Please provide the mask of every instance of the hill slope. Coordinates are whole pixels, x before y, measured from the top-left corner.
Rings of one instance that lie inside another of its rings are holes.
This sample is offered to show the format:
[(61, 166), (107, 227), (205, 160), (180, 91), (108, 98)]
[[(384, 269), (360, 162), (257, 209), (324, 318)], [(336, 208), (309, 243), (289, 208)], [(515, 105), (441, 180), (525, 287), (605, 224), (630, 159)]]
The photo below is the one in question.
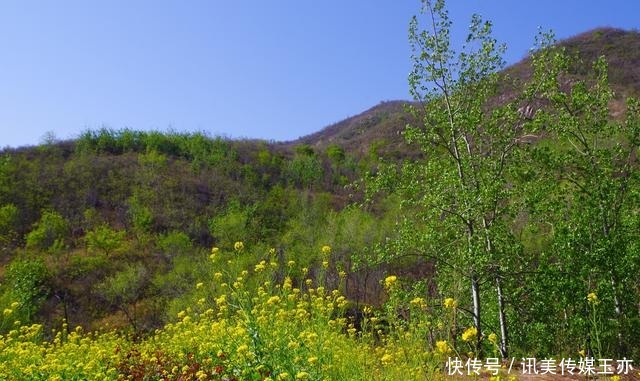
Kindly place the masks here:
[[(342, 146), (349, 152), (357, 154), (367, 154), (372, 147), (380, 149), (380, 153), (400, 156), (408, 150), (400, 133), (411, 119), (404, 111), (404, 106), (411, 102), (398, 100), (383, 102), (357, 115), (328, 126), (317, 132), (286, 143), (286, 145), (307, 144), (321, 149), (330, 144), (336, 144)], [(609, 74), (610, 82), (617, 95), (618, 100), (629, 95), (640, 95), (640, 32), (609, 28), (598, 28), (558, 42), (570, 54), (575, 54), (577, 58), (572, 69), (577, 78), (583, 78), (588, 72), (593, 61), (600, 56), (605, 56), (609, 64)], [(525, 80), (531, 76), (530, 58), (526, 57), (519, 62), (506, 68), (504, 72), (516, 80)], [(623, 104), (614, 104), (611, 110), (615, 113), (620, 110)]]

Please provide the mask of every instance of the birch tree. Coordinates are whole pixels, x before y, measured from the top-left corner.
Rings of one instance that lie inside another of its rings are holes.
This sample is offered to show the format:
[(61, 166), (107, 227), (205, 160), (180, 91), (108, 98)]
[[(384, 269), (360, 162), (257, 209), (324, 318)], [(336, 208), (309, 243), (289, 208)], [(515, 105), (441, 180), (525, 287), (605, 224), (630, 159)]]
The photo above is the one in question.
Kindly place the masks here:
[[(628, 322), (637, 318), (637, 295), (631, 292), (640, 261), (637, 248), (638, 232), (638, 174), (637, 151), (640, 144), (640, 107), (637, 99), (620, 97), (616, 102), (625, 103), (623, 113), (617, 117), (612, 115), (611, 106), (614, 99), (614, 93), (608, 82), (608, 66), (604, 57), (600, 57), (593, 65), (592, 76), (577, 79), (567, 70), (570, 58), (559, 48), (555, 56), (564, 68), (545, 89), (545, 99), (550, 105), (545, 124), (556, 142), (550, 153), (552, 166), (544, 172), (555, 175), (558, 193), (563, 201), (563, 209), (557, 210), (556, 227), (557, 268), (573, 275), (583, 295), (567, 296), (586, 304), (585, 296), (590, 293), (598, 295), (607, 321), (616, 323), (607, 327), (607, 332), (613, 334), (617, 354), (624, 355), (633, 339)], [(604, 343), (596, 343), (593, 337), (592, 344), (602, 347), (592, 349), (602, 351)]]
[(533, 107), (538, 82), (544, 79), (541, 73), (533, 75), (530, 83), (513, 84), (500, 70), (505, 66), (502, 56), (506, 48), (492, 37), (492, 25), (476, 14), (472, 17), (467, 38), (460, 52), (454, 50), (450, 37), (451, 24), (443, 0), (424, 0), (422, 11), (428, 27), (421, 30), (419, 18), (415, 16), (410, 24), (410, 41), (413, 52), (413, 69), (409, 78), (410, 90), (416, 102), (409, 108), (416, 123), (407, 127), (405, 137), (410, 144), (416, 144), (422, 149), (422, 159), (404, 162), (399, 171), (394, 167), (381, 167), (379, 173), (369, 181), (369, 190), (375, 192), (386, 187), (400, 194), (406, 219), (398, 225), (400, 245), (386, 254), (400, 256), (398, 247), (413, 247), (423, 255), (435, 260), (440, 278), (447, 274), (467, 281), (470, 293), (470, 316), (476, 331), (474, 338), (476, 351), (480, 351), (484, 328), (482, 306), (483, 285), (491, 286), (497, 307), (501, 335), (499, 345), (501, 355), (508, 358), (508, 335), (503, 284), (502, 280), (521, 248), (511, 232), (510, 223), (519, 210), (517, 181), (522, 148), (535, 138), (531, 133), (537, 124)]

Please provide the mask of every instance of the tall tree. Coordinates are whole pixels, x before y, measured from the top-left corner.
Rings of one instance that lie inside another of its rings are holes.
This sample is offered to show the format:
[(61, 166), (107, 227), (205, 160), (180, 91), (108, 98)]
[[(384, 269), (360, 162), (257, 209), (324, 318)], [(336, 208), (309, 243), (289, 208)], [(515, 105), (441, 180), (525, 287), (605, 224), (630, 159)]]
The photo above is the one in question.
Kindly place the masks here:
[[(610, 103), (626, 101), (621, 98), (614, 100), (614, 94), (608, 82), (608, 66), (604, 57), (600, 57), (593, 65), (592, 77), (580, 80), (571, 75), (569, 57), (559, 48), (554, 56), (563, 69), (545, 89), (545, 98), (551, 107), (546, 125), (557, 140), (554, 150), (548, 152), (551, 166), (544, 172), (555, 174), (557, 187), (563, 206), (555, 223), (557, 247), (556, 260), (562, 259), (559, 265), (565, 271), (574, 273), (581, 295), (568, 296), (586, 305), (585, 295), (592, 292), (601, 296), (599, 302), (603, 303), (607, 321), (615, 321), (615, 325), (607, 327), (607, 331), (615, 332), (613, 341), (619, 355), (625, 355), (627, 340), (634, 340), (626, 322), (638, 316), (633, 293), (624, 293), (634, 287), (632, 274), (637, 272), (640, 261), (635, 243), (638, 239), (638, 184), (637, 151), (640, 144), (640, 109), (637, 99), (627, 98), (623, 117), (613, 117)], [(604, 344), (593, 339), (594, 343), (601, 351)]]
[(368, 184), (374, 192), (389, 186), (401, 194), (405, 211), (405, 222), (401, 224), (399, 237), (405, 247), (413, 246), (422, 254), (436, 260), (440, 277), (450, 270), (468, 280), (471, 293), (471, 314), (476, 333), (466, 337), (475, 337), (475, 350), (480, 350), (483, 325), (481, 295), (481, 285), (490, 282), (494, 284), (501, 335), (500, 348), (503, 357), (507, 357), (507, 327), (502, 279), (520, 248), (510, 229), (510, 221), (518, 211), (517, 182), (522, 146), (531, 140), (530, 132), (535, 126), (535, 114), (530, 112), (541, 75), (534, 75), (529, 83), (516, 85), (497, 72), (505, 66), (502, 57), (505, 48), (492, 37), (492, 25), (477, 15), (472, 16), (468, 37), (460, 53), (456, 53), (450, 42), (451, 23), (443, 0), (424, 0), (422, 10), (431, 26), (427, 29), (420, 29), (417, 16), (410, 23), (410, 40), (413, 51), (413, 69), (409, 78), (411, 93), (417, 102), (410, 109), (418, 125), (408, 126), (405, 135), (409, 143), (418, 145), (423, 153), (421, 159), (403, 164), (401, 170), (383, 168)]

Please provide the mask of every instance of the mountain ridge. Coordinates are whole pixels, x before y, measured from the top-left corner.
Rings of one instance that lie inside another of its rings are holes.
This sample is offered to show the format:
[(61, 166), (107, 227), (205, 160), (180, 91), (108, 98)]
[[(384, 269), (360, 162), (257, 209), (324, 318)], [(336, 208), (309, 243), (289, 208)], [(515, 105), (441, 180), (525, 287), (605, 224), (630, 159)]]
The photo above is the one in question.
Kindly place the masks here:
[[(404, 142), (401, 134), (410, 118), (403, 107), (413, 102), (408, 100), (391, 100), (382, 102), (357, 114), (327, 126), (313, 133), (288, 141), (277, 143), (288, 148), (298, 144), (307, 144), (320, 150), (331, 144), (341, 145), (346, 151), (356, 154), (365, 154), (374, 146), (387, 154), (398, 153), (399, 146)], [(640, 95), (640, 31), (606, 27), (598, 27), (556, 42), (556, 44), (566, 49), (568, 53), (576, 56), (573, 69), (578, 77), (586, 75), (594, 61), (601, 55), (605, 56), (609, 65), (609, 77), (611, 84), (617, 95), (616, 99), (620, 100), (623, 96)], [(530, 54), (519, 61), (504, 68), (501, 72), (520, 80), (526, 79), (531, 76), (530, 63)], [(613, 102), (613, 114), (618, 114), (624, 105)]]

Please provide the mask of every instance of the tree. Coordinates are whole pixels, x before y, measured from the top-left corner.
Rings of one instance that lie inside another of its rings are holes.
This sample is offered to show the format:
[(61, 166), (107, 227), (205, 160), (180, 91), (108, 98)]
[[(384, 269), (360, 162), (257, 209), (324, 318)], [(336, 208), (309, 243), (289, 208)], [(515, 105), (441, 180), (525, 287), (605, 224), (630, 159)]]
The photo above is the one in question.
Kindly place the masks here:
[(215, 239), (218, 245), (225, 248), (232, 248), (235, 242), (240, 241), (250, 241), (251, 235), (250, 229), (250, 224), (252, 212), (252, 208), (242, 206), (238, 200), (234, 200), (229, 203), (226, 211), (222, 214), (212, 217), (209, 221), (209, 227), (211, 234)]
[(49, 291), (46, 285), (46, 281), (48, 277), (48, 271), (43, 259), (16, 259), (7, 267), (5, 277), (7, 286), (6, 293), (8, 293), (10, 302), (15, 302), (16, 310), (12, 317), (17, 320), (20, 319), (24, 323), (30, 322), (33, 316), (37, 312)]
[[(422, 159), (404, 162), (399, 171), (395, 166), (382, 166), (378, 174), (369, 179), (369, 191), (391, 190), (401, 195), (404, 221), (399, 224), (397, 239), (385, 254), (390, 260), (413, 250), (436, 261), (440, 279), (453, 272), (456, 278), (464, 277), (470, 284), (472, 306), (470, 312), (476, 332), (475, 349), (479, 352), (482, 333), (481, 285), (489, 281), (494, 282), (501, 335), (500, 350), (503, 357), (507, 358), (507, 327), (502, 279), (521, 249), (508, 224), (518, 211), (517, 180), (523, 148), (535, 123), (535, 117), (521, 111), (532, 105), (540, 75), (533, 76), (530, 83), (515, 85), (497, 71), (505, 66), (501, 55), (506, 49), (491, 36), (492, 25), (475, 14), (472, 18), (468, 36), (461, 52), (456, 53), (450, 42), (450, 22), (443, 0), (423, 0), (423, 10), (430, 24), (430, 30), (420, 30), (417, 16), (410, 23), (410, 36), (414, 65), (409, 78), (410, 90), (417, 103), (410, 111), (419, 124), (407, 128), (404, 135), (410, 144), (417, 144), (422, 152)], [(513, 91), (508, 97), (498, 100), (505, 88)]]
[(193, 244), (191, 240), (187, 234), (183, 232), (179, 231), (171, 231), (166, 234), (158, 235), (156, 242), (157, 246), (162, 250), (162, 252), (171, 257), (191, 252), (193, 248)]
[(40, 220), (34, 225), (34, 229), (26, 235), (26, 246), (33, 249), (46, 250), (50, 252), (57, 252), (61, 250), (65, 247), (65, 241), (69, 234), (69, 225), (65, 218), (55, 211), (47, 210), (42, 213)]
[[(612, 118), (610, 105), (614, 96), (608, 81), (608, 66), (603, 56), (593, 63), (592, 76), (582, 80), (572, 77), (569, 68), (570, 57), (559, 48), (553, 53), (562, 70), (557, 73), (556, 80), (546, 83), (545, 98), (551, 107), (545, 118), (545, 124), (558, 141), (554, 149), (546, 152), (544, 175), (554, 174), (555, 191), (563, 206), (557, 209), (553, 220), (556, 233), (556, 250), (551, 258), (561, 271), (571, 272), (576, 283), (574, 287), (558, 290), (564, 299), (578, 301), (578, 312), (587, 307), (586, 295), (593, 292), (604, 305), (606, 321), (615, 321), (614, 325), (607, 327), (607, 331), (615, 332), (612, 346), (617, 346), (618, 355), (624, 355), (628, 343), (635, 341), (627, 323), (637, 317), (637, 298), (624, 290), (633, 289), (634, 284), (640, 261), (637, 249), (639, 219), (637, 213), (639, 201), (638, 186), (637, 151), (640, 144), (640, 106), (637, 100), (630, 98), (626, 99), (625, 119)], [(602, 351), (604, 343), (594, 343), (594, 349)]]
[(18, 214), (18, 210), (16, 206), (12, 204), (7, 204), (0, 207), (0, 253), (5, 251), (10, 248), (15, 239), (17, 235), (15, 227), (17, 220)]
[(94, 251), (98, 250), (101, 251), (108, 256), (115, 251), (121, 248), (124, 240), (125, 232), (123, 231), (117, 231), (113, 229), (107, 224), (103, 223), (87, 233), (85, 237), (87, 247), (90, 251)]
[(140, 264), (130, 264), (123, 270), (108, 278), (96, 286), (96, 290), (98, 294), (114, 307), (122, 311), (130, 323), (133, 330), (137, 332), (139, 328), (137, 322), (136, 303), (142, 296), (148, 281), (148, 273), (144, 266)]
[(293, 159), (288, 164), (287, 172), (289, 177), (295, 185), (309, 189), (318, 184), (322, 178), (323, 172), (321, 162), (316, 154), (309, 145), (304, 144), (296, 147), (296, 153)]

